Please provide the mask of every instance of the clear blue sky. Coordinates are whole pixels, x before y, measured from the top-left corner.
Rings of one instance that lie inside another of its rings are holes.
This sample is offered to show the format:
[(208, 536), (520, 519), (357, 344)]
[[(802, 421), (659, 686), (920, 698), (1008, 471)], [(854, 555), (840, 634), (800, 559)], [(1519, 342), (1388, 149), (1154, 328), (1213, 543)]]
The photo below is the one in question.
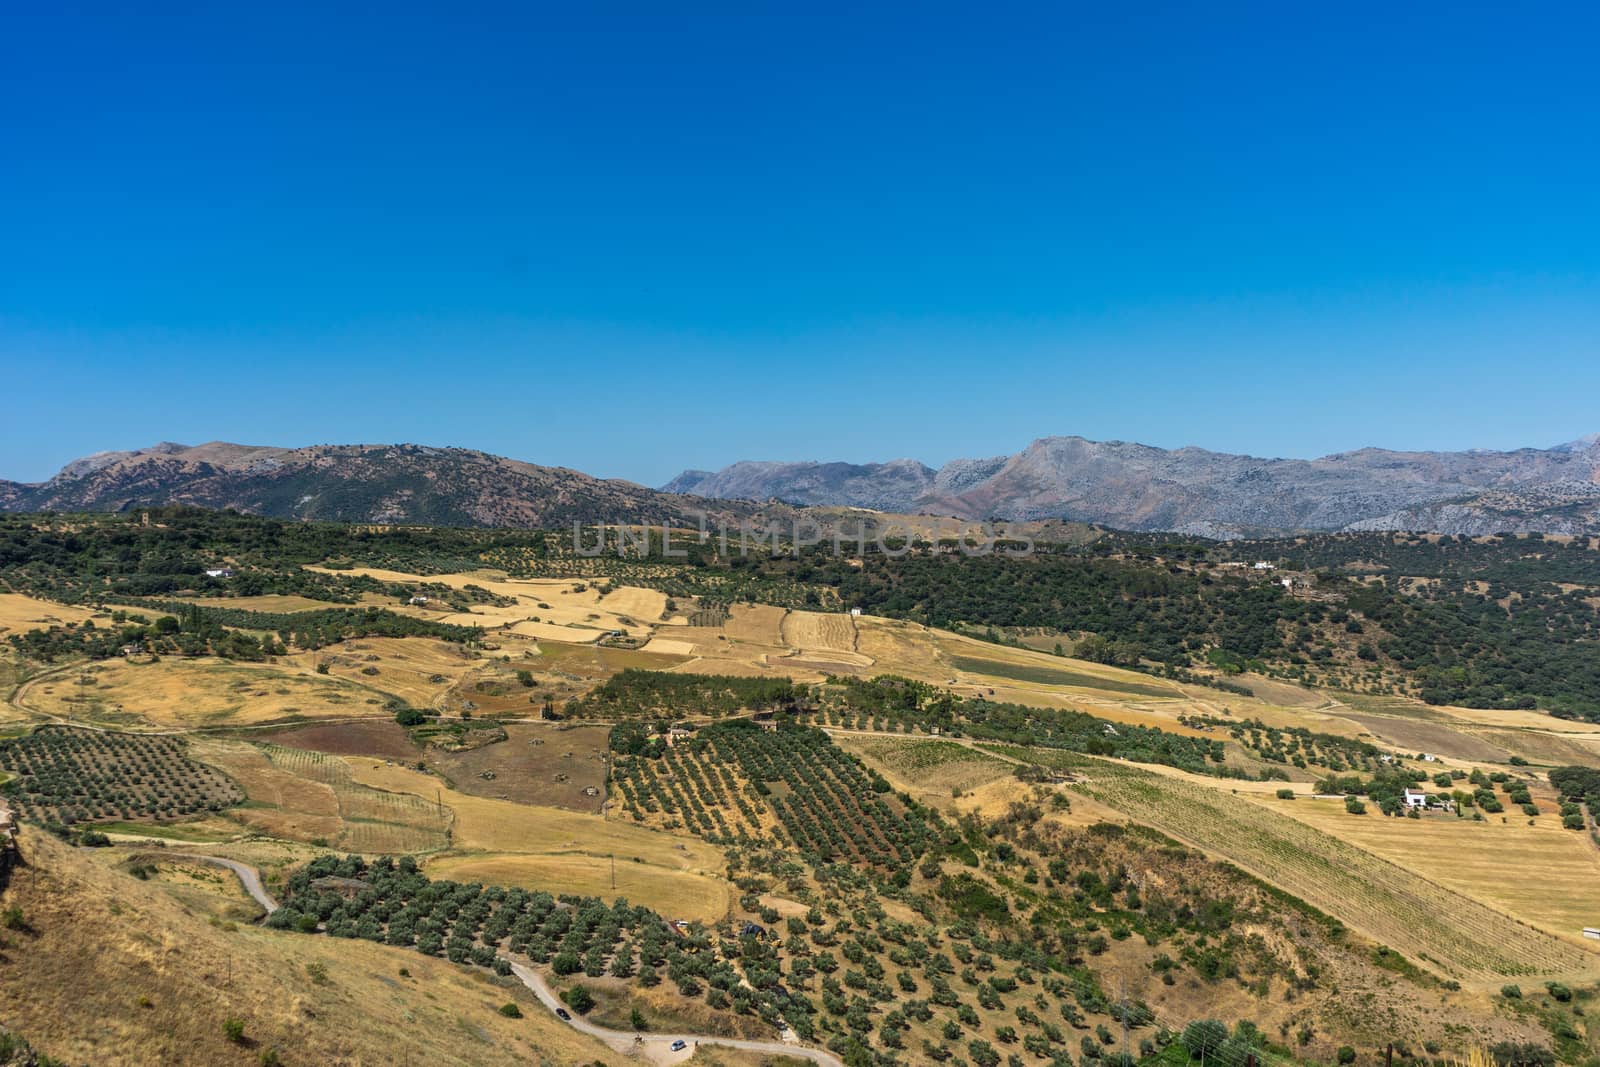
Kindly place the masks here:
[(335, 16), (257, 5), (242, 15), (0, 17), (0, 478), (43, 479), (72, 456), (169, 440), (291, 444), (406, 441), (460, 445), (657, 484), (679, 471), (747, 458), (862, 460), (996, 455), (1052, 433), (1305, 457), (1369, 444), (1440, 448), (1548, 445), (1600, 429), (1600, 91), (1593, 51), (1600, 24), (1594, 5), (1181, 5), (911, 5), (861, 10), (645, 4), (486, 8), (455, 2), (426, 15)]

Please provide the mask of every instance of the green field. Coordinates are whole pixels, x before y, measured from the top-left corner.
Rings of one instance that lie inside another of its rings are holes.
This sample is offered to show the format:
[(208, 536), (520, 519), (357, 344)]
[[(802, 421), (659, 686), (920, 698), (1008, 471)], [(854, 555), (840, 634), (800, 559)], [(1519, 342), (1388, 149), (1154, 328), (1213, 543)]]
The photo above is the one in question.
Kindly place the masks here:
[(1148, 684), (1120, 680), (1061, 668), (1016, 664), (1002, 661), (956, 655), (951, 657), (951, 664), (958, 669), (973, 673), (1044, 685), (1073, 686), (1143, 696), (1170, 698), (1182, 695), (1175, 688), (1156, 682)]

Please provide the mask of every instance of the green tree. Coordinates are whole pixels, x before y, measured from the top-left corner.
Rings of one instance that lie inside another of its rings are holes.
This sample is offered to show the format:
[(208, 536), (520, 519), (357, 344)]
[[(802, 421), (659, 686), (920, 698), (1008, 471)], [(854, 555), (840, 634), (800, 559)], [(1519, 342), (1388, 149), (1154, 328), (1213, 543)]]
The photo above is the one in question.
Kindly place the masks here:
[(1197, 1058), (1215, 1053), (1229, 1036), (1228, 1028), (1220, 1021), (1212, 1019), (1201, 1019), (1189, 1023), (1182, 1032), (1181, 1042), (1192, 1058)]

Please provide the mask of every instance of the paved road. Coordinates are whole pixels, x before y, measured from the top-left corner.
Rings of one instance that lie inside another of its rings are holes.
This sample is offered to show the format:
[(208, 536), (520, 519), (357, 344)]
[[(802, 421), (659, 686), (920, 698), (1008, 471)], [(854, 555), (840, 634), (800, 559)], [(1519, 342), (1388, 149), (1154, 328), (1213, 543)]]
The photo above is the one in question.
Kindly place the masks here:
[[(668, 1065), (682, 1062), (692, 1057), (698, 1044), (714, 1045), (806, 1060), (827, 1067), (843, 1067), (842, 1061), (827, 1051), (779, 1041), (759, 1041), (700, 1034), (653, 1034), (643, 1035), (600, 1027), (574, 1015), (567, 1023), (578, 1031), (598, 1039), (619, 1053), (639, 1055), (658, 1065)], [(552, 1013), (561, 1007), (561, 1003), (544, 979), (536, 970), (522, 964), (512, 963), (514, 973)], [(674, 1053), (669, 1046), (676, 1040), (684, 1040), (686, 1048)]]

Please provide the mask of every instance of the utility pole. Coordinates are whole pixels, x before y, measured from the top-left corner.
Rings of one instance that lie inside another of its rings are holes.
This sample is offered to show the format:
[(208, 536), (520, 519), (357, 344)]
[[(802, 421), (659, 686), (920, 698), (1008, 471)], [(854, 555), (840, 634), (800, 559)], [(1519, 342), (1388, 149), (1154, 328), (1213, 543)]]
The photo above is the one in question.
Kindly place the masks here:
[(1128, 1005), (1126, 993), (1126, 981), (1123, 977), (1119, 982), (1119, 1012), (1122, 1030), (1122, 1048), (1123, 1058), (1122, 1063), (1125, 1067), (1132, 1062), (1128, 1047), (1129, 1038)]

